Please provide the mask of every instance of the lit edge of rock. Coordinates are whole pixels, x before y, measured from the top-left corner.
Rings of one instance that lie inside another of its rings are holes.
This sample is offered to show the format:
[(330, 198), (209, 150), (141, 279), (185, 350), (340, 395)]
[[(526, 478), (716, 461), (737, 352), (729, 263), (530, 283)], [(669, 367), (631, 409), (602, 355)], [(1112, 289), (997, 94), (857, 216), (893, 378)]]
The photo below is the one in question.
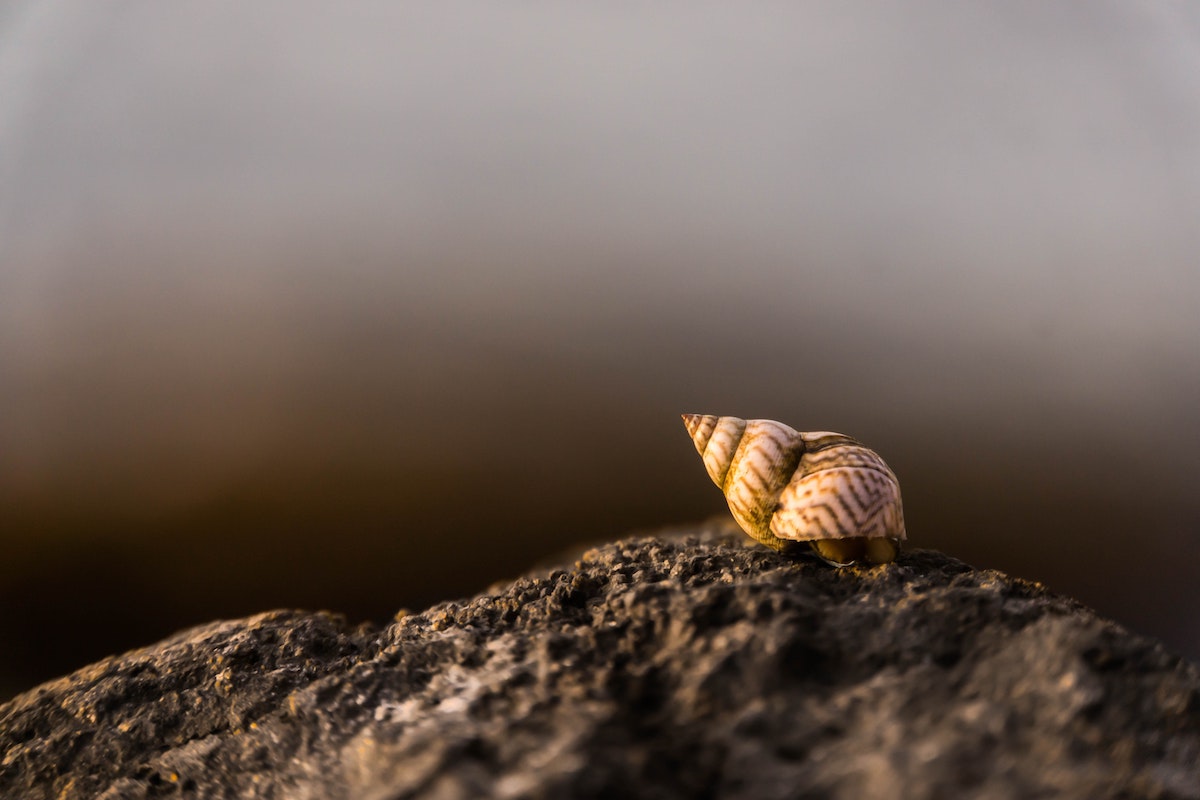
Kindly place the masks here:
[(0, 708), (0, 798), (277, 798), (660, 797), (757, 798), (834, 797), (1200, 797), (1200, 671), (1190, 663), (1039, 585), (970, 566), (934, 551), (909, 550), (887, 567), (834, 569), (813, 560), (794, 560), (752, 544), (730, 525), (714, 523), (628, 539), (589, 550), (574, 564), (503, 584), (468, 600), (444, 603), (384, 626), (350, 626), (333, 614), (278, 611), (195, 627), (149, 647), (109, 658), (19, 696)]

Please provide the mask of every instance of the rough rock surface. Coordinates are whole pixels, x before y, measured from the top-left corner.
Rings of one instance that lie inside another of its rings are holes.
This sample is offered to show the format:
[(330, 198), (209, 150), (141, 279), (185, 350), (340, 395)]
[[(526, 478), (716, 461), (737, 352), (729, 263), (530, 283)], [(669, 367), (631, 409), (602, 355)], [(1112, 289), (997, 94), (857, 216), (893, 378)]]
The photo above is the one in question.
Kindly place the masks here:
[(350, 627), (333, 615), (282, 611), (198, 627), (147, 648), (108, 659), (29, 692), (0, 707), (0, 798), (140, 798), (169, 796), (237, 798), (695, 797), (709, 798), (924, 797), (1200, 797), (1200, 672), (1192, 665), (1036, 584), (971, 567), (933, 551), (908, 551), (886, 568), (836, 570), (815, 561), (786, 559), (719, 525), (675, 535), (632, 539), (587, 551), (577, 563), (375, 627)]

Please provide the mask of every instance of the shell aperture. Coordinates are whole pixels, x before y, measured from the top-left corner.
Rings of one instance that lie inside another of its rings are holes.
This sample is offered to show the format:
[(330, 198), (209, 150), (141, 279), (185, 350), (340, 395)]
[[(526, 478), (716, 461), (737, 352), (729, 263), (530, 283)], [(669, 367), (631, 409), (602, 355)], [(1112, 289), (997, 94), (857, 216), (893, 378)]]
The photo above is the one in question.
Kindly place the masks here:
[(733, 516), (743, 530), (758, 541), (777, 550), (789, 549), (794, 542), (809, 542), (823, 559), (838, 565), (860, 561), (886, 563), (895, 559), (899, 541), (906, 538), (898, 480), (882, 458), (850, 437), (833, 432), (800, 432), (773, 420), (747, 420), (726, 416), (683, 414), (683, 419), (711, 479), (723, 490)]

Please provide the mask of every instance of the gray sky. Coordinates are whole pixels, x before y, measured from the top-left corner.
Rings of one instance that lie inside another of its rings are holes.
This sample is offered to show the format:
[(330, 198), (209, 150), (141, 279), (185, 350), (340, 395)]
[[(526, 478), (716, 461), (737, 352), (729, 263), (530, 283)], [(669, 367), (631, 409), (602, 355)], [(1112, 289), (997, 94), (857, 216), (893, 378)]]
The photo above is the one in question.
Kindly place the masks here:
[[(1013, 373), (990, 365), (1012, 360), (1024, 392), (1073, 397), (1069, 405), (1102, 415), (1136, 405), (1159, 428), (1165, 415), (1196, 433), (1179, 397), (1197, 388), (1197, 309), (1200, 297), (1200, 12), (1187, 3), (794, 4), (493, 4), (123, 3), (46, 2), (0, 6), (0, 361), (9, 378), (3, 439), (44, 405), (32, 386), (54, 386), (59, 372), (121, 355), (129, 340), (154, 336), (165, 359), (223, 368), (240, 360), (270, 382), (268, 363), (303, 361), (314, 312), (333, 329), (387, 313), (450, 329), (437, 354), (486, 340), (516, 351), (553, 351), (663, 370), (699, 337), (727, 362), (802, 361), (831, 351), (891, 380), (896, 410), (1012, 401)], [(905, 381), (922, 369), (940, 380)]]

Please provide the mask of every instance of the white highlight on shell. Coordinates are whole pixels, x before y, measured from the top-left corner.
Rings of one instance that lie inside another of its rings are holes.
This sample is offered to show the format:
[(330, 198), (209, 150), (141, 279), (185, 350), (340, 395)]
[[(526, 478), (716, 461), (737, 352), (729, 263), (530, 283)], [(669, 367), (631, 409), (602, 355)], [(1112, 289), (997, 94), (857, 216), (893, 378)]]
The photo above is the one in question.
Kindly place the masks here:
[[(773, 420), (748, 420), (726, 416), (683, 414), (683, 420), (712, 480), (723, 490), (735, 520), (750, 536), (779, 551), (793, 542), (812, 542), (824, 558), (836, 563), (863, 558), (874, 561), (889, 561), (895, 556), (895, 544), (906, 538), (898, 480), (882, 458), (850, 437), (834, 432), (800, 432)], [(842, 549), (834, 540), (871, 544), (870, 548)], [(857, 556), (832, 558), (828, 553), (861, 553)]]

